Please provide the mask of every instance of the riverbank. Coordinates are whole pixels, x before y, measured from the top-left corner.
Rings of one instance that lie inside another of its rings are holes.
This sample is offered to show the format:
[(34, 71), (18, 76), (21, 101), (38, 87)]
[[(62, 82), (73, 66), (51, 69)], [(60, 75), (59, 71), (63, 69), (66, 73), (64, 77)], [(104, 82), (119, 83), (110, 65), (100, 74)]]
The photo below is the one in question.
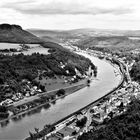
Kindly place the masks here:
[[(114, 88), (109, 92), (105, 95), (91, 103), (82, 108), (77, 111), (76, 111), (62, 119), (52, 124), (51, 123), (51, 127), (54, 127), (54, 129), (56, 125), (63, 124), (63, 122), (64, 122), (75, 115), (84, 110), (90, 107), (95, 105), (96, 104), (97, 104), (103, 99), (111, 95), (112, 94), (122, 86), (125, 80), (124, 77), (125, 79), (124, 74), (124, 70), (123, 72), (121, 61), (120, 63), (117, 59), (116, 62), (117, 60), (118, 64), (120, 71), (119, 73), (121, 74), (121, 80), (117, 86), (117, 87)], [(45, 133), (45, 129), (44, 129), (40, 131), (39, 134), (42, 135)], [(117, 64), (115, 62), (111, 63), (113, 61), (109, 61), (109, 64), (110, 62), (112, 66), (115, 67), (114, 65)], [(25, 139), (28, 140), (30, 140), (30, 138)], [(48, 133), (50, 133), (49, 131)]]
[[(39, 105), (34, 107), (34, 108), (29, 109), (15, 115), (13, 115), (5, 119), (1, 120), (0, 119), (0, 123), (7, 121), (11, 119), (20, 117), (20, 116), (28, 114), (28, 113), (33, 111), (44, 106), (48, 104), (49, 105), (52, 103), (56, 102), (55, 101), (65, 97), (71, 94), (72, 94), (77, 91), (87, 86), (87, 79), (85, 79), (83, 80), (78, 83), (76, 83), (76, 85), (71, 86), (63, 88), (65, 91), (66, 92), (65, 95), (63, 95), (54, 99), (50, 101)], [(56, 89), (56, 90), (51, 91), (40, 94), (39, 94), (37, 99), (39, 99), (45, 96), (52, 95), (56, 95), (56, 92), (60, 89)], [(20, 105), (23, 105), (23, 103), (19, 104), (18, 103), (18, 107)], [(30, 102), (26, 102), (24, 104), (28, 103)]]
[[(41, 107), (46, 104), (49, 104), (56, 101), (57, 100), (75, 92), (88, 85), (90, 83), (87, 83), (88, 79), (92, 77), (91, 76), (90, 74), (89, 76), (81, 78), (77, 78), (77, 82), (75, 81), (71, 82), (73, 83), (68, 83), (68, 82), (63, 84), (63, 86), (59, 84), (58, 86), (57, 84), (57, 90), (56, 87), (52, 90), (38, 94), (37, 94), (33, 96), (23, 98), (23, 99), (13, 103), (9, 106), (8, 105), (8, 109), (10, 112), (10, 116), (8, 118), (4, 119), (2, 118), (0, 121), (0, 123), (8, 120), (25, 114), (36, 109)], [(57, 96), (57, 92), (61, 89), (64, 89), (65, 91), (65, 95)], [(37, 100), (40, 100), (44, 98), (46, 98), (46, 102), (43, 101), (43, 103), (36, 103)], [(91, 73), (90, 67), (88, 71), (88, 73)], [(30, 105), (33, 103), (35, 105)], [(52, 86), (51, 84), (50, 86)], [(14, 115), (11, 115), (12, 114)]]

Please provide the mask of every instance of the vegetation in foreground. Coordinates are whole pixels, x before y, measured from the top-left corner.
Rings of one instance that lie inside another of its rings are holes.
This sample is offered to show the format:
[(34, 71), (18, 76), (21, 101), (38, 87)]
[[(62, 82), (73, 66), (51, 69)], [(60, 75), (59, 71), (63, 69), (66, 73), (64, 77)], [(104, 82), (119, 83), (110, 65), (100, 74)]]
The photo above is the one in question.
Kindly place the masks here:
[(130, 72), (131, 76), (133, 79), (134, 80), (140, 83), (140, 56), (139, 54), (136, 58), (135, 56), (135, 62), (133, 66), (132, 67), (131, 71)]
[(123, 113), (123, 114), (112, 119), (107, 122), (104, 123), (104, 127), (103, 127), (98, 130), (92, 130), (89, 132), (85, 133), (81, 136), (79, 136), (78, 140), (139, 140), (140, 138), (140, 100), (134, 99), (127, 107), (127, 111)]

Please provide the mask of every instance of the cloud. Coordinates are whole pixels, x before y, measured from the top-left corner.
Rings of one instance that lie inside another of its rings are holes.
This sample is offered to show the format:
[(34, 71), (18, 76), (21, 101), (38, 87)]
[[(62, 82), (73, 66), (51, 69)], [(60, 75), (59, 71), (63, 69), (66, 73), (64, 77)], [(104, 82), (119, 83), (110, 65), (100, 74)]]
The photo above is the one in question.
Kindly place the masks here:
[(56, 1), (44, 2), (40, 3), (35, 0), (30, 0), (32, 1), (23, 0), (25, 1), (17, 2), (19, 1), (12, 3), (7, 3), (2, 6), (5, 8), (7, 8), (12, 9), (19, 12), (24, 14), (37, 15), (81, 15), (79, 14), (87, 15), (91, 15), (106, 14), (119, 15), (132, 13), (133, 11), (133, 9), (119, 6), (117, 7), (112, 8), (108, 8), (91, 5), (89, 4), (91, 3), (84, 4), (76, 1), (74, 2), (68, 2)]

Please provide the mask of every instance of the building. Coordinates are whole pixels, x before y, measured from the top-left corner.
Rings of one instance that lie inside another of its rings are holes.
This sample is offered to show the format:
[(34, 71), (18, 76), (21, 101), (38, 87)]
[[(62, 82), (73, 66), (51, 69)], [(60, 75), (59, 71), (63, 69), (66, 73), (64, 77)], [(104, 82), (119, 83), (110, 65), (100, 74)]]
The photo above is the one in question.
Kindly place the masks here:
[(63, 136), (63, 139), (67, 139), (72, 136), (75, 131), (75, 130), (71, 128), (66, 126), (66, 127), (63, 128), (56, 133), (56, 134), (60, 134), (59, 135)]

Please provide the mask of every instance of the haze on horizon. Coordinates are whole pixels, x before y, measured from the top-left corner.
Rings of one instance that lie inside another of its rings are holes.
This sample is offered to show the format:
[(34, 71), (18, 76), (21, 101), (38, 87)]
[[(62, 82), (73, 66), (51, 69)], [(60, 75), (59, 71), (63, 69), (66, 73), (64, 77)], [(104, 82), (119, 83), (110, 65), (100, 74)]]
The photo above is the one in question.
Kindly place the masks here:
[(108, 29), (131, 30), (140, 30), (140, 10), (139, 6), (140, 4), (140, 0), (0, 0), (0, 14), (1, 12), (0, 20), (0, 24), (5, 23), (14, 24), (18, 24), (25, 28), (54, 29), (60, 29), (60, 30), (83, 28), (91, 28)]

